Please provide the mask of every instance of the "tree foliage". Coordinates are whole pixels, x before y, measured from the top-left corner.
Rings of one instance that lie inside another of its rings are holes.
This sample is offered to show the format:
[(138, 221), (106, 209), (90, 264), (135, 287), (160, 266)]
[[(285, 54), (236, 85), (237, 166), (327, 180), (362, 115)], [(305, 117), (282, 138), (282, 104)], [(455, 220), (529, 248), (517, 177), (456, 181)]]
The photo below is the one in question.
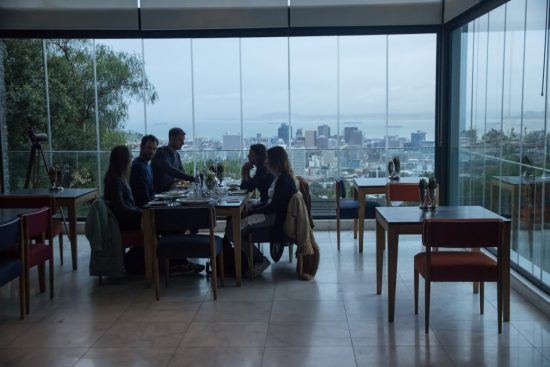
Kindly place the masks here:
[[(98, 144), (98, 134), (100, 150), (109, 151), (113, 146), (126, 143), (123, 128), (128, 115), (129, 101), (136, 100), (154, 103), (158, 97), (154, 87), (148, 80), (143, 70), (143, 63), (138, 55), (117, 51), (99, 42), (95, 44), (95, 66), (94, 64), (94, 40), (49, 40), (45, 42), (46, 60), (45, 64), (43, 40), (30, 39), (12, 39), (3, 41), (4, 54), (6, 97), (6, 116), (10, 151), (29, 151), (30, 145), (25, 134), (25, 129), (30, 125), (37, 132), (48, 132), (48, 105), (50, 110), (51, 139), (52, 147), (45, 144), (44, 148), (56, 151), (96, 151)], [(97, 154), (89, 154), (81, 157), (78, 163), (80, 171), (83, 165), (91, 172), (97, 171)], [(76, 164), (74, 155), (56, 154), (52, 163), (67, 163), (74, 168)], [(46, 70), (48, 75), (48, 82), (46, 86), (45, 80)], [(99, 135), (96, 127), (96, 111), (97, 116)], [(23, 165), (18, 160), (15, 165)], [(20, 172), (13, 172), (20, 176)], [(46, 95), (49, 99), (47, 104)]]

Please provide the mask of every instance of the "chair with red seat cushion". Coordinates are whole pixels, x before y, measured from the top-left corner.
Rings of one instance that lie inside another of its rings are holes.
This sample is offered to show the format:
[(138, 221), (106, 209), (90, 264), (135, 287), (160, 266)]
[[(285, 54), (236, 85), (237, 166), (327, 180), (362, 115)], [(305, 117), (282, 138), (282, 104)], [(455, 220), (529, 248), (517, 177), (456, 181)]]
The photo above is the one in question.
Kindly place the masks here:
[(391, 182), (386, 185), (386, 197), (387, 205), (391, 206), (393, 202), (420, 202), (420, 193), (419, 188), (417, 183), (409, 183)]
[[(20, 238), (21, 228), (20, 230), (21, 224), (19, 217), (1, 225), (0, 226), (0, 287), (19, 277), (20, 318), (24, 319), (25, 309), (24, 301), (25, 297), (25, 280), (23, 268), (24, 260), (24, 253)], [(17, 252), (12, 252), (14, 246), (17, 246)]]
[[(51, 208), (52, 213), (61, 213), (61, 210), (56, 203), (55, 198), (46, 196), (42, 197), (38, 196), (28, 197), (30, 196), (19, 195), (21, 196), (9, 196), (3, 197), (0, 203), (0, 208), (39, 208), (47, 206)], [(60, 265), (63, 265), (63, 230), (66, 225), (64, 217), (57, 217), (57, 215), (53, 217), (52, 232), (52, 237), (58, 236), (59, 247)]]
[[(429, 325), (430, 297), (430, 288), (431, 282), (480, 282), (480, 313), (483, 314), (484, 296), (484, 282), (497, 282), (498, 333), (501, 333), (502, 325), (502, 254), (501, 247), (503, 240), (503, 222), (497, 219), (493, 220), (477, 219), (426, 219), (423, 224), (423, 234), (422, 241), (427, 250), (414, 256), (414, 274), (415, 314), (418, 314), (418, 301), (419, 273), (425, 280), (425, 332), (428, 333)], [(497, 247), (497, 262), (481, 252), (467, 252), (463, 250), (432, 252), (431, 247), (473, 248), (490, 247)]]
[(53, 298), (54, 292), (53, 242), (52, 233), (52, 223), (51, 208), (45, 207), (36, 211), (22, 216), (24, 233), (25, 251), (25, 284), (27, 313), (29, 313), (29, 270), (38, 265), (39, 279), (39, 287), (41, 292), (45, 292), (45, 262), (49, 261), (49, 274), (50, 298)]
[(143, 231), (139, 230), (121, 230), (121, 240), (122, 244), (126, 249), (126, 247), (139, 246), (143, 246), (144, 244), (144, 236)]

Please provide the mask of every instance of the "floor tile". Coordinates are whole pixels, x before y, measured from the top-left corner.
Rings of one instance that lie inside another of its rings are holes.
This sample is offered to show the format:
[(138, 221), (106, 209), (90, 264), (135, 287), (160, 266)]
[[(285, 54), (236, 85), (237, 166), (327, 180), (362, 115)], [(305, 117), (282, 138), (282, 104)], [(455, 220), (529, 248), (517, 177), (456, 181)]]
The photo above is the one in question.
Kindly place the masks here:
[(52, 366), (68, 367), (73, 366), (82, 355), (86, 352), (87, 348), (46, 348), (23, 347), (19, 348), (6, 348), (0, 349), (0, 366), (21, 367)]
[(442, 348), (433, 347), (429, 348), (416, 346), (399, 346), (395, 347), (381, 346), (376, 346), (372, 347), (356, 347), (355, 351), (358, 367), (367, 366), (385, 366), (389, 367), (400, 366), (423, 366), (452, 367), (453, 363), (446, 353)]
[(168, 366), (179, 367), (193, 367), (197, 366), (206, 367), (260, 367), (262, 363), (262, 359), (264, 347), (233, 347), (192, 347), (180, 348)]
[(270, 323), (268, 331), (267, 342), (267, 347), (319, 346), (351, 346), (350, 332), (348, 328), (347, 323), (338, 321), (299, 321), (288, 323)]
[(173, 357), (175, 348), (170, 348), (156, 347), (148, 349), (144, 348), (93, 348), (89, 349), (83, 357), (76, 363), (75, 367), (124, 367), (128, 366), (145, 367), (154, 367), (167, 366)]
[(178, 353), (182, 348), (191, 347), (227, 347), (231, 346), (250, 347), (255, 347), (264, 346), (266, 339), (268, 326), (267, 322), (193, 322), (189, 327), (182, 341)]
[(335, 366), (342, 367), (355, 367), (356, 365), (354, 353), (352, 347), (306, 347), (276, 348), (267, 347), (265, 351), (262, 366), (267, 367), (319, 367), (331, 367)]

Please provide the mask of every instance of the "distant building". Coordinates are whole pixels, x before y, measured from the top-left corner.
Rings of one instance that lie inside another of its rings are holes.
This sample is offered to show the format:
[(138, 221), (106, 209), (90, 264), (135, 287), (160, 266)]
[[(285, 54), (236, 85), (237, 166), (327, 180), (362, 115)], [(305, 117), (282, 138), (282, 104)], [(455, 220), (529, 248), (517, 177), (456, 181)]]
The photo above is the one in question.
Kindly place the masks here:
[(290, 152), (292, 152), (292, 165), (294, 170), (296, 174), (304, 174), (306, 167), (306, 152), (303, 148), (301, 149), (294, 149)]
[(302, 138), (303, 136), (303, 130), (304, 129), (300, 128), (296, 130), (296, 133), (295, 138)]
[(305, 133), (305, 147), (308, 148), (312, 148), (316, 147), (317, 139), (317, 132), (312, 130), (306, 130)]
[(344, 130), (344, 141), (346, 144), (350, 144), (350, 140), (353, 134), (358, 131), (358, 128), (356, 127), (345, 127)]
[(285, 142), (285, 144), (288, 144), (289, 143), (290, 133), (290, 128), (288, 124), (286, 123), (281, 123), (280, 127), (278, 129), (278, 135), (277, 137)]
[(328, 139), (326, 136), (322, 135), (317, 137), (316, 147), (322, 149), (328, 149)]
[(423, 146), (425, 141), (426, 141), (426, 132), (420, 131), (416, 131), (418, 132), (412, 132), (411, 135), (411, 141), (410, 146), (413, 147), (419, 147)]
[(348, 145), (351, 145), (362, 146), (363, 142), (363, 136), (362, 131), (358, 130), (354, 130), (356, 131), (351, 131), (348, 142), (347, 141)]
[(226, 150), (240, 150), (241, 148), (241, 135), (239, 134), (225, 133), (223, 136), (223, 149)]
[(331, 137), (330, 136), (330, 126), (326, 124), (324, 124), (317, 127), (317, 131), (319, 138), (320, 136), (324, 136), (327, 138)]

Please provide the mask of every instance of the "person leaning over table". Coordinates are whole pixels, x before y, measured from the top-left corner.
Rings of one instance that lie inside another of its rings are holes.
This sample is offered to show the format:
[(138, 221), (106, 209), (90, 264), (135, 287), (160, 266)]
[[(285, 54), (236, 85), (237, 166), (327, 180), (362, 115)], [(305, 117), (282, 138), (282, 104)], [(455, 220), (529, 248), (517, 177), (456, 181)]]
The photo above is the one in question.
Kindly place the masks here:
[[(297, 191), (296, 181), (288, 157), (288, 155), (284, 148), (278, 146), (267, 149), (267, 166), (269, 170), (275, 177), (268, 191), (268, 199), (266, 203), (248, 211), (246, 217), (241, 220), (241, 234), (243, 244), (247, 243), (247, 236), (250, 231), (260, 228), (264, 228), (270, 231), (271, 235), (274, 240), (280, 240), (283, 233), (283, 226), (285, 221), (288, 204), (291, 198)], [(270, 264), (269, 260), (253, 245), (253, 260), (254, 264), (253, 269), (254, 276), (258, 275), (266, 269)], [(226, 226), (226, 239), (233, 240), (232, 226)], [(249, 246), (242, 246), (242, 251), (248, 256)]]
[[(273, 175), (266, 166), (266, 147), (262, 144), (254, 144), (249, 147), (248, 160), (242, 167), (242, 178), (240, 188), (248, 190), (248, 192), (252, 192), (257, 189), (261, 195), (258, 204), (265, 204), (268, 200), (268, 191), (274, 179)], [(253, 177), (251, 177), (250, 172), (253, 167), (256, 167), (256, 171)]]
[[(113, 213), (117, 219), (120, 230), (141, 230), (141, 224), (142, 210), (136, 206), (128, 181), (130, 174), (130, 164), (132, 160), (131, 152), (127, 146), (121, 145), (113, 148), (110, 155), (109, 167), (104, 179), (104, 198)], [(202, 265), (193, 263), (184, 259), (179, 262), (169, 265), (175, 265), (178, 267), (177, 271), (186, 274), (198, 273), (206, 268)]]
[(151, 167), (149, 163), (153, 157), (158, 147), (158, 139), (152, 135), (146, 135), (141, 139), (140, 150), (140, 155), (134, 159), (131, 166), (130, 181), (130, 185), (135, 202), (138, 207), (142, 207), (154, 199), (153, 183), (153, 175)]
[(155, 193), (161, 193), (170, 190), (178, 180), (194, 181), (194, 177), (186, 174), (181, 162), (181, 158), (178, 152), (184, 144), (185, 140), (185, 133), (181, 128), (175, 127), (169, 130), (169, 141), (167, 146), (159, 147), (156, 152), (151, 161), (151, 166), (153, 174), (153, 186)]

